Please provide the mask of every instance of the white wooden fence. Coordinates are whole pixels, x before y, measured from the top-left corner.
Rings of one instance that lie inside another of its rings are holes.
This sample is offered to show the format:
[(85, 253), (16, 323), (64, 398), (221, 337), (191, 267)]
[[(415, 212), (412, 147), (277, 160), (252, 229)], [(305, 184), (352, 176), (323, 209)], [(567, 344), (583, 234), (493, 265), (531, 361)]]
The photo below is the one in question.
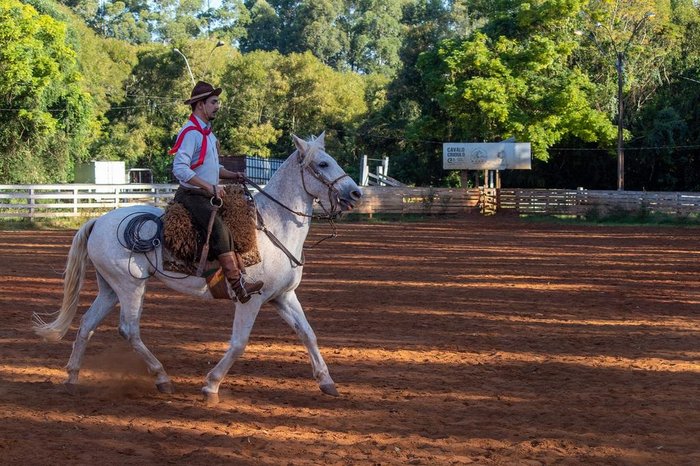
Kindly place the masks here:
[(0, 185), (0, 217), (15, 217), (30, 218), (53, 217), (75, 217), (127, 206), (149, 204), (163, 207), (172, 197), (178, 185), (174, 184), (136, 184), (114, 185), (76, 184), (59, 184), (55, 185)]
[[(363, 187), (364, 197), (355, 212), (369, 215), (387, 213), (433, 215), (456, 214), (469, 212), (530, 214), (535, 215), (586, 215), (595, 210), (604, 215), (614, 209), (636, 212), (643, 210), (647, 212), (682, 216), (700, 215), (700, 193), (566, 190), (520, 189), (464, 189), (442, 188), (382, 187)], [(177, 184), (136, 184), (118, 185), (64, 184), (60, 185), (0, 185), (0, 218), (30, 218), (91, 216), (119, 207), (148, 204), (163, 207), (171, 200), (177, 188)]]

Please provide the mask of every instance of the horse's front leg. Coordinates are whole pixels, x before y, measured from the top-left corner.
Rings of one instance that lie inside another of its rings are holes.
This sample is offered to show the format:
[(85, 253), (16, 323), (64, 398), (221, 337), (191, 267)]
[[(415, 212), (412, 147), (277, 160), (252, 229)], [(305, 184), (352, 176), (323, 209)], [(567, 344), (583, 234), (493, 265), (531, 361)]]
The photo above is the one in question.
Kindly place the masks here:
[(293, 328), (306, 348), (310, 358), (314, 377), (317, 381), (322, 392), (332, 396), (339, 396), (334, 382), (330, 376), (326, 363), (320, 353), (317, 343), (317, 338), (306, 317), (302, 307), (294, 291), (290, 291), (277, 298), (271, 302), (275, 307), (279, 314), (285, 322)]
[(206, 397), (208, 402), (215, 403), (219, 401), (218, 393), (220, 384), (237, 358), (242, 355), (247, 345), (249, 338), (251, 332), (262, 303), (260, 296), (255, 296), (246, 304), (236, 303), (236, 309), (233, 324), (232, 334), (229, 347), (223, 357), (217, 364), (207, 375), (205, 380), (206, 384), (202, 389), (202, 391)]

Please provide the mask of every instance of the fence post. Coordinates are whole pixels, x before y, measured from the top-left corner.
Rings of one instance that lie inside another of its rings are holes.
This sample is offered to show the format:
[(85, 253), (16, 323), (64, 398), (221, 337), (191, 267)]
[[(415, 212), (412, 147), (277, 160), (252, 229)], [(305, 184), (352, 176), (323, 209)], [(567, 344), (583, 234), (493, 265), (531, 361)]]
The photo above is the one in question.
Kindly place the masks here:
[(368, 159), (367, 155), (362, 155), (360, 163), (360, 186), (368, 186), (369, 182), (368, 165)]
[(77, 214), (78, 212), (78, 188), (73, 188), (73, 213)]
[(30, 222), (34, 222), (34, 216), (35, 208), (34, 210), (35, 198), (34, 200), (35, 190), (31, 187), (29, 190), (29, 202), (30, 206), (29, 211)]

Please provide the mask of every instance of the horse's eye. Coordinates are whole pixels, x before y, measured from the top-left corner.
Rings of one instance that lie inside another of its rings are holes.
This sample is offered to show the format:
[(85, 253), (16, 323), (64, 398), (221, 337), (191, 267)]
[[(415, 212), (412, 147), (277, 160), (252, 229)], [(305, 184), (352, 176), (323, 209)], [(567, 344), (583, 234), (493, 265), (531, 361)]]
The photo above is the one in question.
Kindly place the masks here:
[(321, 162), (318, 164), (319, 168), (326, 168), (330, 165), (326, 162)]

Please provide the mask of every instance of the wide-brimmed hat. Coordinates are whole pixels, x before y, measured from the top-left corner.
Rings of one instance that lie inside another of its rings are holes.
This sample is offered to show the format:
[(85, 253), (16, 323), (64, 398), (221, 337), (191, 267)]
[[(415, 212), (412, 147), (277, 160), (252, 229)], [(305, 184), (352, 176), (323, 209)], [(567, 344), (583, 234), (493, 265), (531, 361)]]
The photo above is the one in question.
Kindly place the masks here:
[(191, 93), (191, 97), (183, 103), (189, 105), (212, 96), (217, 96), (221, 94), (222, 90), (221, 88), (215, 88), (210, 84), (203, 81), (198, 81), (194, 87)]

